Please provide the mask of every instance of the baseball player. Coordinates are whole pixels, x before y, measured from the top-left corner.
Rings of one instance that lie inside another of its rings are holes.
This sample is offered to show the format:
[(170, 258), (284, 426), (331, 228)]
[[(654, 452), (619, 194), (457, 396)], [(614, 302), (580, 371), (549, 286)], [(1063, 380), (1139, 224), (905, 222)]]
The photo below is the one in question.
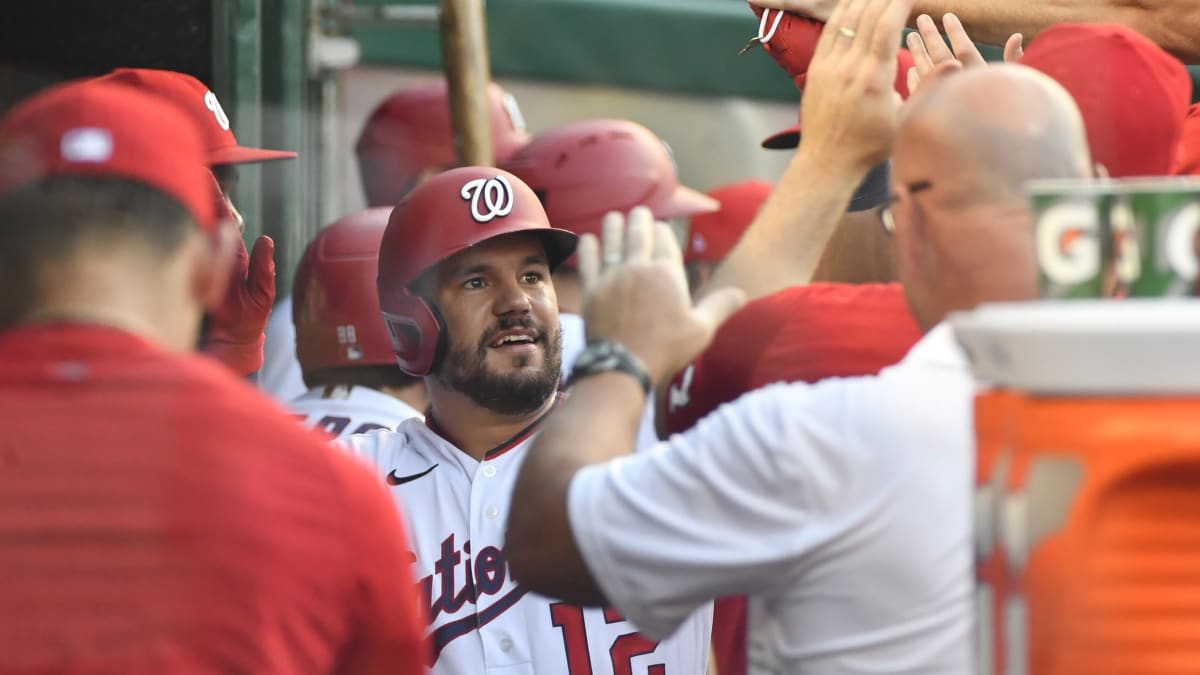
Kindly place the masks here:
[(420, 185), (395, 207), (381, 246), (378, 283), (380, 304), (402, 371), (425, 378), (431, 403), (426, 420), (408, 419), (391, 432), (379, 431), (346, 439), (355, 453), (372, 463), (410, 514), (415, 564), (430, 621), (433, 672), (440, 675), (497, 672), (592, 675), (704, 673), (709, 642), (709, 613), (703, 609), (684, 621), (670, 638), (657, 642), (644, 638), (617, 612), (602, 607), (586, 608), (532, 594), (512, 581), (506, 562), (504, 528), (515, 477), (544, 419), (559, 405), (560, 333), (552, 271), (574, 252), (576, 236), (551, 227), (536, 194), (516, 177), (500, 169), (468, 167), (448, 171)]
[[(391, 207), (418, 183), (448, 168), (458, 165), (446, 81), (440, 78), (397, 91), (379, 103), (369, 116), (355, 144), (355, 155), (368, 207)], [(263, 367), (258, 377), (259, 387), (281, 401), (290, 401), (306, 392), (295, 353), (296, 340), (291, 297), (286, 297), (278, 302), (267, 324)], [(489, 83), (486, 87), (493, 153), (496, 162), (502, 162), (529, 139), (522, 114), (515, 98), (497, 83)]]
[(206, 164), (207, 150), (201, 132), (185, 112), (160, 98), (110, 82), (83, 81), (51, 88), (16, 106), (0, 123), (0, 444), (5, 458), (0, 485), (0, 672), (83, 673), (389, 673), (416, 675), (422, 671), (423, 627), (407, 559), (408, 544), (388, 495), (362, 464), (335, 451), (221, 366), (191, 355), (203, 311), (222, 300), (237, 236)]
[(309, 391), (289, 404), (290, 409), (305, 416), (306, 424), (336, 436), (363, 433), (377, 429), (392, 429), (402, 420), (421, 416), (427, 403), (423, 381), (399, 370), (380, 311), (376, 289), (379, 248), (392, 208), (371, 208), (345, 217), (321, 230), (309, 244), (297, 268), (294, 286), (293, 324), (296, 328), (297, 356)]
[[(552, 224), (580, 235), (587, 233), (599, 234), (603, 217), (610, 211), (625, 212), (637, 205), (647, 206), (657, 219), (670, 220), (716, 211), (720, 206), (716, 200), (679, 183), (675, 163), (668, 146), (649, 129), (632, 121), (611, 119), (598, 119), (569, 123), (539, 134), (501, 166), (521, 178), (541, 199)], [(580, 316), (581, 301), (579, 277), (574, 260), (570, 259), (555, 272), (554, 282), (562, 314), (564, 378), (586, 341)]]
[[(220, 360), (240, 375), (249, 376), (262, 367), (264, 332), (275, 294), (273, 253), (274, 243), (268, 236), (259, 236), (248, 254), (243, 243), (238, 248), (231, 283), (224, 303), (207, 314), (202, 346), (204, 352)], [(120, 68), (98, 79), (134, 87), (164, 98), (184, 109), (202, 130), (207, 152), (207, 161), (217, 178), (228, 207), (234, 214), (240, 229), (244, 229), (240, 214), (229, 200), (229, 192), (236, 179), (236, 165), (295, 158), (297, 153), (241, 146), (234, 135), (228, 117), (216, 96), (209, 88), (193, 76), (173, 71), (142, 68)]]

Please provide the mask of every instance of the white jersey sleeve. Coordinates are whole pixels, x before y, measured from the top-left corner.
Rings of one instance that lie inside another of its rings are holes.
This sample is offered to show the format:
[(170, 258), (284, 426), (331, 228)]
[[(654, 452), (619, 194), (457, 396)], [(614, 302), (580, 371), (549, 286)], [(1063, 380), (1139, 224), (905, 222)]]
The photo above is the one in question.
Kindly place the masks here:
[(278, 302), (270, 313), (265, 333), (263, 352), (263, 365), (256, 377), (257, 387), (279, 402), (288, 402), (305, 393), (307, 389), (303, 381), (302, 371), (296, 356), (296, 333), (292, 318), (293, 301), (290, 295)]
[(392, 396), (366, 387), (337, 385), (314, 388), (290, 403), (288, 407), (303, 419), (305, 426), (339, 437), (362, 434), (378, 429), (393, 429), (402, 422), (411, 418), (422, 418), (421, 412)]
[(711, 598), (742, 594), (751, 595), (751, 647), (762, 673), (922, 673), (946, 675), (969, 672), (971, 611), (971, 483), (974, 455), (972, 417), (974, 386), (966, 360), (947, 331), (935, 329), (899, 364), (874, 377), (825, 380), (817, 384), (777, 384), (750, 393), (719, 408), (686, 432), (643, 452), (579, 470), (568, 489), (568, 517), (582, 556), (609, 601), (651, 639), (670, 634), (690, 611)]
[[(840, 411), (829, 400), (810, 396), (810, 387), (800, 384), (767, 387), (721, 408), (690, 430), (642, 453), (580, 470), (569, 489), (569, 516), (580, 550), (607, 598), (648, 636), (668, 636), (689, 613), (711, 598), (760, 591), (782, 575), (825, 533), (811, 526), (820, 520), (821, 504), (814, 497), (813, 480), (836, 480), (841, 469), (837, 455), (822, 452), (838, 434)], [(794, 410), (800, 405), (820, 405), (821, 411), (805, 416), (812, 424), (796, 425)], [(811, 452), (795, 452), (806, 444)]]

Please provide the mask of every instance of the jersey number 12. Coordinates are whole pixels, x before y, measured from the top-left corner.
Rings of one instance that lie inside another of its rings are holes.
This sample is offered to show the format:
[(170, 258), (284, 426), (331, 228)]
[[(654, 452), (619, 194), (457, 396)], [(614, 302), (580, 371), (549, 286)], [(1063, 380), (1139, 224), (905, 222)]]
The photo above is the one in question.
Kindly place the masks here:
[[(554, 603), (549, 606), (552, 624), (562, 630), (568, 667), (569, 675), (593, 675), (589, 654), (588, 641), (582, 608), (564, 603)], [(657, 644), (636, 633), (627, 633), (617, 637), (609, 648), (613, 675), (632, 675), (632, 657), (650, 653), (656, 648)], [(623, 617), (612, 608), (604, 608), (604, 620), (610, 624), (624, 621)], [(662, 664), (655, 664), (648, 668), (647, 675), (666, 675), (666, 667)]]

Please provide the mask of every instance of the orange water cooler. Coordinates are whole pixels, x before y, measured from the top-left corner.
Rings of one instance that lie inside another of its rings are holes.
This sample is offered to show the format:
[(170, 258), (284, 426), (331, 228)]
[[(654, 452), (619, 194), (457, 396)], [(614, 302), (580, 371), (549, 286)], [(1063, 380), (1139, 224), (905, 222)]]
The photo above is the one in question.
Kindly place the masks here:
[(975, 486), (976, 618), (977, 675), (1200, 674), (1200, 301), (1098, 301), (991, 305), (953, 318), (957, 336), (969, 355), (977, 377), (988, 385), (976, 399), (977, 458)]

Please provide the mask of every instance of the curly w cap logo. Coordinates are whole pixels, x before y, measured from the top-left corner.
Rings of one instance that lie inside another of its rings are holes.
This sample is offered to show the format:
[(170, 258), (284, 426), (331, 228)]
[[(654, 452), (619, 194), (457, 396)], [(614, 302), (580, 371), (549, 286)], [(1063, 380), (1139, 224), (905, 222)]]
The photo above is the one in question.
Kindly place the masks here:
[(510, 214), (513, 207), (514, 197), (511, 185), (503, 176), (498, 175), (492, 179), (478, 178), (467, 182), (462, 188), (460, 196), (471, 204), (471, 214), (474, 220), (479, 223), (487, 223), (498, 217), (503, 217)]

